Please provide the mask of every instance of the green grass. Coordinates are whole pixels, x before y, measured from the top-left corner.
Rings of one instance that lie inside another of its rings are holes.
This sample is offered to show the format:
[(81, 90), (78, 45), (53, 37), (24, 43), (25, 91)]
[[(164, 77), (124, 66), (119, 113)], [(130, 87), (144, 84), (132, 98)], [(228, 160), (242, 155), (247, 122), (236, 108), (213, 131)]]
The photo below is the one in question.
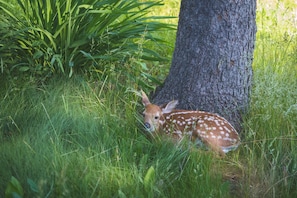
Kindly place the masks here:
[[(193, 188), (192, 192), (203, 196), (211, 194), (215, 196), (229, 192), (227, 183), (219, 183), (212, 173), (208, 173), (213, 162), (209, 155), (194, 153), (190, 153), (188, 149), (176, 148), (171, 142), (154, 144), (145, 137), (138, 128), (137, 116), (135, 109), (137, 105), (138, 97), (134, 92), (120, 92), (116, 90), (108, 91), (110, 84), (89, 84), (81, 79), (72, 79), (67, 82), (55, 79), (50, 86), (43, 89), (30, 88), (20, 92), (7, 94), (1, 105), (1, 150), (0, 154), (1, 164), (1, 180), (0, 189), (5, 189), (12, 175), (18, 179), (25, 190), (27, 196), (31, 197), (35, 195), (55, 197), (61, 196), (80, 197), (108, 197), (112, 196), (145, 197), (183, 195), (188, 187)], [(39, 192), (33, 192), (28, 184), (27, 179), (33, 180)], [(209, 187), (201, 191), (194, 187), (202, 185)], [(197, 181), (193, 183), (189, 181), (189, 177)], [(216, 185), (216, 191), (210, 186)]]
[(241, 163), (245, 164), (245, 172), (242, 179), (246, 196), (259, 197), (293, 197), (297, 195), (297, 192), (294, 186), (297, 177), (297, 140), (296, 136), (297, 132), (297, 79), (296, 54), (297, 40), (296, 35), (297, 31), (295, 17), (296, 19), (296, 13), (292, 11), (297, 9), (297, 3), (293, 4), (288, 1), (279, 1), (278, 3), (270, 1), (261, 1), (258, 5), (257, 20), (258, 30), (253, 64), (254, 72), (254, 84), (251, 99), (251, 103), (250, 112), (246, 115), (244, 137), (245, 142), (242, 146), (242, 158)]
[[(254, 82), (250, 110), (244, 119), (244, 130), (241, 134), (243, 142), (239, 149), (221, 160), (210, 152), (199, 150), (193, 150), (183, 145), (176, 147), (171, 142), (151, 141), (142, 133), (139, 112), (143, 111), (137, 91), (140, 85), (130, 83), (123, 87), (123, 79), (102, 75), (95, 83), (87, 78), (75, 76), (70, 79), (56, 77), (45, 86), (37, 86), (30, 84), (17, 86), (7, 83), (4, 78), (0, 78), (0, 188), (0, 197), (4, 197), (4, 193), (12, 176), (17, 179), (24, 190), (24, 197), (240, 197), (296, 197), (297, 168), (297, 46), (295, 12), (297, 5), (289, 1), (266, 1), (262, 0), (258, 2), (257, 19), (258, 31), (253, 65), (254, 71)], [(178, 9), (172, 10), (168, 9), (173, 5), (177, 6), (177, 1), (168, 0), (158, 13), (170, 11), (170, 15), (177, 15)], [(153, 75), (164, 74), (163, 68), (168, 70), (168, 66), (154, 61), (159, 68), (149, 67)], [(169, 32), (158, 35), (165, 38), (169, 42), (173, 42)], [(168, 47), (161, 52), (170, 56), (173, 48)]]

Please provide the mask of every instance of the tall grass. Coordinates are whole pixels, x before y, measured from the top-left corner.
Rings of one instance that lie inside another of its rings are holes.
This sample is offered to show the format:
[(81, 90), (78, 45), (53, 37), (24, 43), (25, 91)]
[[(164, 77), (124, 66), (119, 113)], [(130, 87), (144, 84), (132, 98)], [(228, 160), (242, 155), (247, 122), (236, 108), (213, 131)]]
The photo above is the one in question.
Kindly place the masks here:
[[(137, 92), (138, 86), (137, 82), (130, 82), (123, 86), (123, 80), (120, 76), (98, 75), (90, 79), (76, 76), (68, 80), (56, 77), (45, 86), (34, 86), (30, 84), (19, 89), (0, 78), (0, 165), (0, 197), (3, 197), (12, 175), (16, 178), (24, 190), (24, 197), (186, 197), (297, 197), (295, 186), (297, 175), (297, 88), (297, 63), (296, 14), (297, 5), (291, 1), (258, 1), (257, 18), (258, 30), (253, 64), (254, 72), (254, 82), (249, 113), (244, 118), (244, 129), (241, 133), (243, 143), (237, 151), (231, 153), (224, 159), (217, 158), (211, 152), (190, 149), (187, 145), (176, 146), (166, 141), (151, 141), (142, 133), (139, 113), (142, 109)], [(159, 62), (151, 63), (160, 67), (148, 67), (148, 71), (154, 75), (165, 74), (163, 70), (169, 67)], [(163, 36), (172, 42), (173, 37), (164, 33), (155, 36)], [(167, 0), (164, 5), (177, 5), (175, 1)], [(170, 48), (160, 53), (170, 54)], [(168, 10), (163, 8), (158, 13)]]
[[(219, 182), (216, 177), (215, 172), (211, 170), (212, 158), (204, 153), (192, 153), (187, 149), (178, 148), (169, 142), (151, 143), (138, 129), (137, 115), (135, 111), (137, 104), (138, 96), (132, 92), (106, 91), (110, 86), (107, 82), (100, 84), (88, 84), (83, 80), (74, 78), (67, 82), (56, 80), (48, 87), (41, 89), (32, 88), (14, 94), (2, 93), (3, 102), (1, 104), (1, 142), (0, 155), (1, 167), (0, 171), (1, 175), (0, 189), (5, 189), (11, 175), (19, 180), (25, 192), (25, 197), (39, 196), (44, 197), (68, 196), (75, 197), (153, 197), (158, 196), (162, 197), (181, 196), (186, 194), (190, 196), (194, 194), (203, 196), (212, 194), (216, 197), (220, 195), (228, 194), (228, 184)], [(196, 187), (204, 185), (203, 189)]]
[(297, 82), (296, 49), (297, 43), (296, 14), (297, 4), (290, 1), (259, 1), (258, 5), (257, 20), (258, 29), (257, 36), (253, 67), (254, 67), (254, 83), (250, 111), (246, 118), (245, 125), (246, 126), (245, 137), (246, 142), (243, 146), (243, 155), (247, 164), (244, 178), (246, 196), (261, 197), (293, 197), (297, 195), (297, 192), (294, 186), (297, 177), (297, 152), (296, 148), (297, 142), (296, 134), (297, 130)]

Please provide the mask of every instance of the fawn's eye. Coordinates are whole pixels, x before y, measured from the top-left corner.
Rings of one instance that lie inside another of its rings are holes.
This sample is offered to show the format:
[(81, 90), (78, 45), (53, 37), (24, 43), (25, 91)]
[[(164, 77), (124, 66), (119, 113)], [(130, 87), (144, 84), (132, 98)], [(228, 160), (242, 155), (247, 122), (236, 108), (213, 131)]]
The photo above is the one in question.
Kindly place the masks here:
[(159, 116), (155, 116), (154, 119), (157, 119), (155, 120), (159, 119)]

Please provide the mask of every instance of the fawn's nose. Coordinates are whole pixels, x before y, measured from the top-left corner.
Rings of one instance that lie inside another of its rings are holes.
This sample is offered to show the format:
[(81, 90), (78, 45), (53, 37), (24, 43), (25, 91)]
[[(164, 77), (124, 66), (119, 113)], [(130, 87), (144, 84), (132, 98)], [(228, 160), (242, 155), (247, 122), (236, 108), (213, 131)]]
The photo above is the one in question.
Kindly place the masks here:
[(147, 122), (145, 122), (144, 125), (146, 129), (150, 129), (151, 127), (151, 125)]

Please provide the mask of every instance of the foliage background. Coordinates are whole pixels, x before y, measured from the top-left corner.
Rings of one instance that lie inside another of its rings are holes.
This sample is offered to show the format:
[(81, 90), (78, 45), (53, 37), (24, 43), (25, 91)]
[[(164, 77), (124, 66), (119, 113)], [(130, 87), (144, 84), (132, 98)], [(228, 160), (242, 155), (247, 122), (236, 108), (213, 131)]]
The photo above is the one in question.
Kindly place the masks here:
[[(136, 81), (142, 79), (137, 77), (142, 75), (153, 79), (152, 75), (146, 72), (146, 64), (141, 60), (158, 61), (163, 61), (168, 60), (150, 47), (147, 43), (164, 43), (164, 40), (153, 34), (159, 31), (170, 30), (174, 29), (174, 25), (166, 24), (159, 20), (170, 17), (154, 16), (148, 16), (149, 9), (153, 7), (161, 5), (161, 1), (138, 1), (116, 0), (105, 0), (97, 1), (93, 0), (85, 1), (74, 0), (60, 1), (51, 1), (49, 0), (37, 1), (18, 0), (15, 4), (0, 1), (3, 18), (1, 25), (1, 36), (0, 43), (2, 43), (1, 51), (2, 69), (8, 75), (14, 77), (38, 80), (42, 83), (54, 75), (59, 74), (65, 74), (71, 77), (74, 71), (79, 74), (84, 73), (103, 73), (106, 75), (113, 75), (121, 72), (124, 76)], [(141, 84), (145, 86), (146, 82)]]

